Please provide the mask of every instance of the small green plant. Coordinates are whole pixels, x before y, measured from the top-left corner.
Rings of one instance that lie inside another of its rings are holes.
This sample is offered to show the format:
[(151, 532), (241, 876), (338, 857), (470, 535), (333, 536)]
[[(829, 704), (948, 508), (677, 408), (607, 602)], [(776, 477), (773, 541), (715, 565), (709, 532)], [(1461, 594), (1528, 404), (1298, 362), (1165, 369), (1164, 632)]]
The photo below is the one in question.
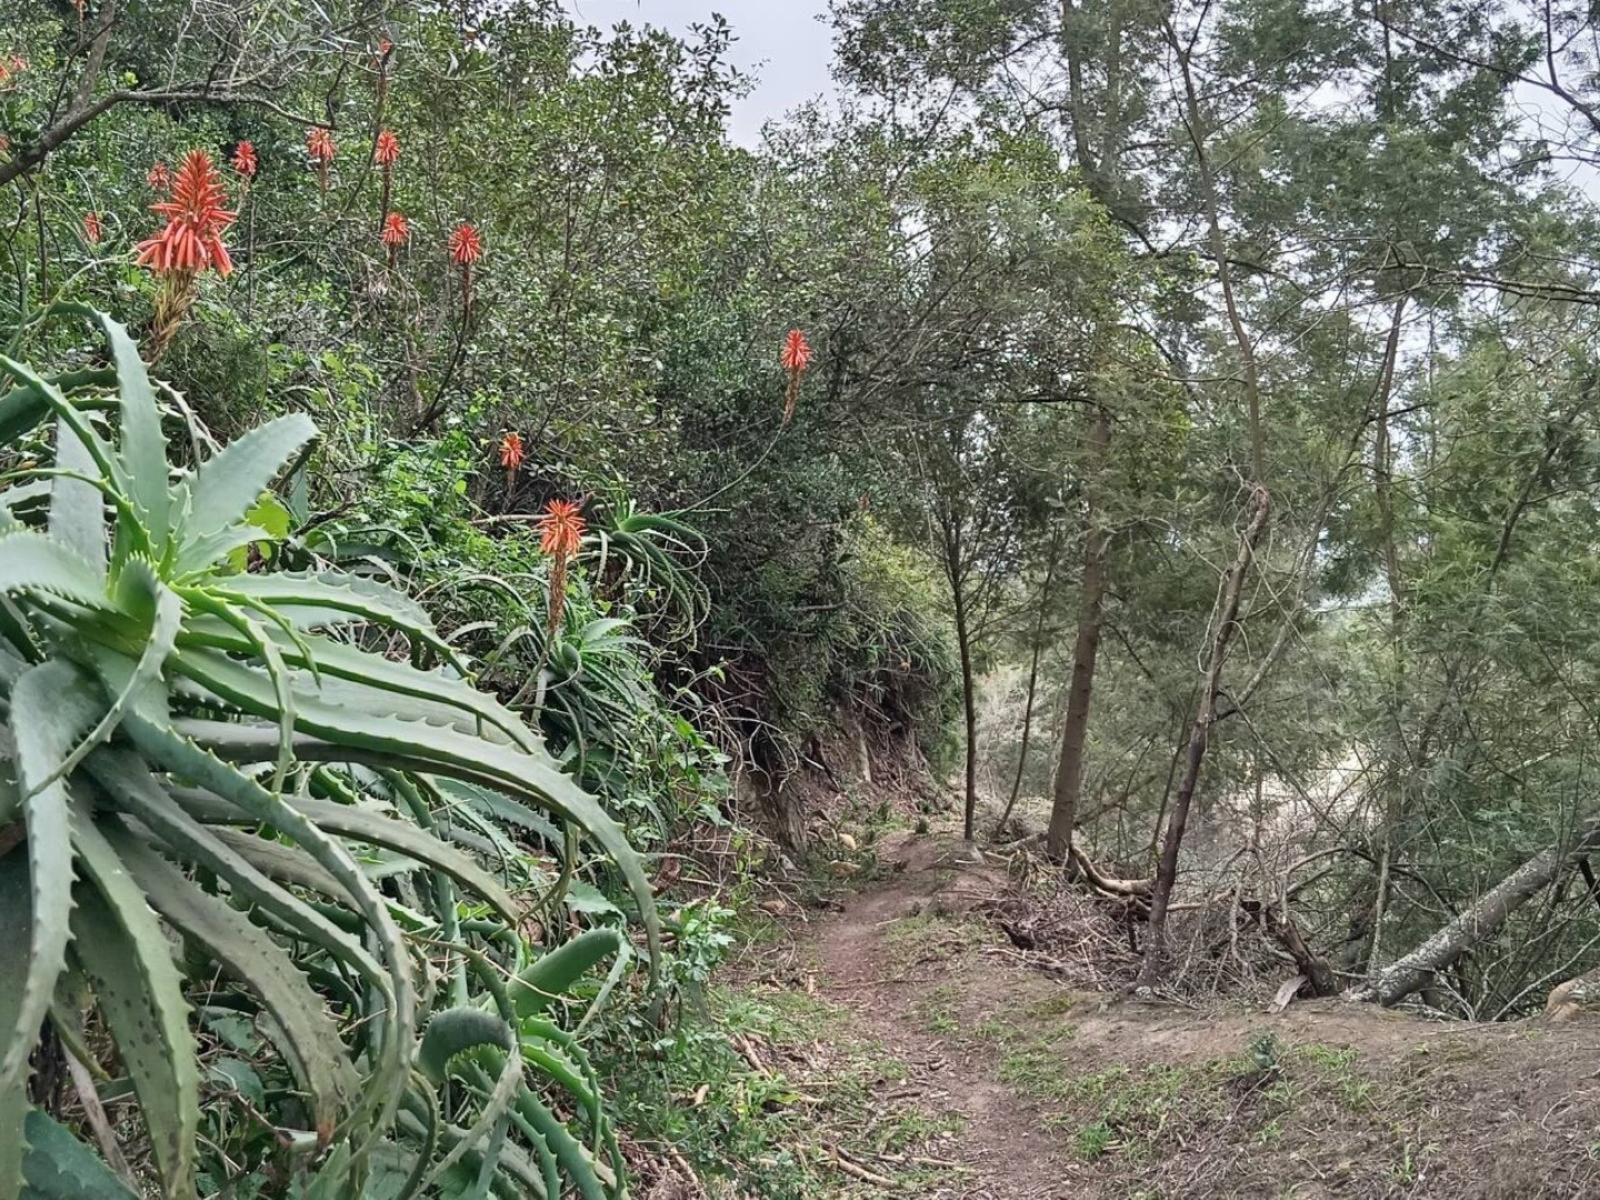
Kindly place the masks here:
[(1085, 1161), (1092, 1162), (1103, 1156), (1111, 1146), (1114, 1136), (1113, 1130), (1105, 1121), (1101, 1120), (1081, 1127), (1076, 1135), (1075, 1150), (1079, 1158)]

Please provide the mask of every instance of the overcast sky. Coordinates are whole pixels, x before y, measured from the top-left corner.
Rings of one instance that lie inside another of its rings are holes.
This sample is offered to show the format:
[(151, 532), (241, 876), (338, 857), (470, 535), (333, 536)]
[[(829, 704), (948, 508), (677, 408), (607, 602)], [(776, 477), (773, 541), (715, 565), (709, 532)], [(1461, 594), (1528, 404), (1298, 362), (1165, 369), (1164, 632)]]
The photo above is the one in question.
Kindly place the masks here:
[(755, 92), (735, 104), (730, 121), (730, 134), (739, 144), (754, 145), (764, 122), (830, 89), (831, 35), (823, 19), (828, 0), (564, 0), (568, 8), (581, 22), (607, 28), (622, 20), (659, 26), (679, 33), (719, 12), (727, 19), (736, 37), (731, 54), (732, 62), (756, 80)]

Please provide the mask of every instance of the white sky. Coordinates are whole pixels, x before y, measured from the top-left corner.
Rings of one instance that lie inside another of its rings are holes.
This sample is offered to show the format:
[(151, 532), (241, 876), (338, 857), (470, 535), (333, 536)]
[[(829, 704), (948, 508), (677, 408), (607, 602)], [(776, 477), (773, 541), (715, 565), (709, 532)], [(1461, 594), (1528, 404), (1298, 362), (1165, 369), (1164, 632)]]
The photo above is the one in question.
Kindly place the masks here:
[(825, 19), (828, 0), (563, 0), (567, 8), (580, 22), (605, 28), (625, 20), (637, 26), (649, 24), (679, 33), (719, 12), (728, 20), (736, 38), (730, 57), (734, 64), (755, 80), (755, 91), (734, 104), (730, 120), (730, 135), (738, 144), (754, 146), (764, 123), (833, 88), (829, 72), (832, 56), (831, 33)]

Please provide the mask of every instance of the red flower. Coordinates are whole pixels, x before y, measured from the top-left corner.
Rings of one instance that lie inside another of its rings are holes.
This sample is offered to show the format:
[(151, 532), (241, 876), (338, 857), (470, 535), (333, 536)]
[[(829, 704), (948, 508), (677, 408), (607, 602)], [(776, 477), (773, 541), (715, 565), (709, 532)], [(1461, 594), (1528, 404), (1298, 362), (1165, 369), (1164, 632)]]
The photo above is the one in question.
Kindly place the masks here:
[(390, 212), (386, 217), (381, 235), (381, 239), (384, 244), (393, 248), (402, 246), (408, 242), (410, 235), (408, 219), (402, 214), (398, 212)]
[(256, 151), (251, 141), (243, 140), (237, 144), (231, 160), (234, 171), (247, 180), (253, 179), (258, 172), (258, 161)]
[(548, 629), (551, 633), (559, 626), (565, 603), (565, 585), (569, 560), (574, 556), (580, 547), (585, 530), (585, 523), (576, 503), (560, 500), (551, 500), (539, 522), (541, 536), (540, 549), (553, 557), (550, 579), (550, 607)]
[(151, 205), (152, 210), (168, 219), (163, 231), (138, 245), (138, 262), (163, 275), (192, 275), (210, 266), (226, 277), (232, 271), (232, 263), (220, 235), (238, 216), (224, 207), (225, 197), (221, 179), (208, 153), (194, 149), (185, 156), (174, 185), (171, 200)]
[(384, 129), (379, 132), (376, 140), (374, 154), (374, 162), (381, 166), (388, 167), (393, 165), (399, 157), (400, 147), (396, 136), (390, 129)]
[(805, 372), (814, 353), (803, 331), (794, 328), (786, 336), (780, 356), (780, 363), (785, 370), (794, 373)]
[(103, 232), (100, 217), (97, 212), (90, 211), (84, 214), (82, 220), (82, 226), (85, 239), (91, 244), (97, 244), (102, 240)]
[(330, 130), (321, 126), (315, 126), (307, 130), (305, 141), (308, 153), (314, 161), (325, 164), (332, 161), (335, 156), (336, 148)]
[(797, 404), (800, 380), (811, 360), (813, 351), (803, 332), (793, 328), (786, 336), (780, 355), (780, 363), (789, 375), (786, 391), (783, 421), (785, 425), (791, 420)]
[(165, 161), (157, 160), (147, 173), (147, 184), (155, 191), (164, 194), (170, 191), (172, 184), (170, 171)]
[(499, 458), (501, 466), (510, 471), (514, 471), (519, 468), (525, 457), (525, 448), (523, 440), (517, 432), (508, 432), (501, 440), (499, 448)]
[(541, 537), (540, 549), (544, 552), (562, 558), (568, 558), (577, 552), (586, 529), (586, 524), (576, 503), (560, 500), (551, 500), (539, 522)]
[(482, 244), (479, 234), (470, 223), (462, 223), (449, 236), (448, 249), (453, 261), (459, 265), (468, 266), (478, 261), (482, 254)]

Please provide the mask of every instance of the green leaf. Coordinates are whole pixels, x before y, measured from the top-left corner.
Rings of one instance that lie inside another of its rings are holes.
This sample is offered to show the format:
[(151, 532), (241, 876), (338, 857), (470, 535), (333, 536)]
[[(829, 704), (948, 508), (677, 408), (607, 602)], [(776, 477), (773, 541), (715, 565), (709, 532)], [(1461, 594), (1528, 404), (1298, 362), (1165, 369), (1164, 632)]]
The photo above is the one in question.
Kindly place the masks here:
[(390, 819), (374, 812), (336, 803), (296, 797), (291, 802), (295, 808), (322, 828), (341, 835), (399, 851), (422, 864), (448, 876), (485, 899), (512, 925), (519, 923), (523, 914), (519, 906), (497, 881), (468, 857), (429, 833), (406, 821)]
[(361, 964), (366, 979), (380, 991), (386, 1001), (378, 1037), (382, 1048), (377, 1067), (362, 1100), (362, 1111), (375, 1114), (374, 1131), (391, 1125), (409, 1069), (413, 1046), (410, 1036), (415, 1010), (408, 951), (383, 899), (343, 847), (276, 795), (177, 733), (163, 721), (153, 719), (141, 708), (133, 710), (123, 725), (134, 745), (156, 764), (187, 778), (235, 806), (292, 837), (350, 892), (383, 954), (387, 972), (371, 971)]
[[(206, 547), (207, 539), (243, 522), (261, 525), (260, 521), (249, 522), (249, 512), (279, 473), (317, 433), (315, 426), (304, 414), (285, 415), (251, 430), (201, 465), (192, 480), (184, 482), (172, 503), (174, 512), (189, 511), (175, 567), (180, 576), (216, 562), (216, 554)], [(278, 536), (288, 533), (286, 525)]]
[(87, 562), (63, 544), (32, 531), (20, 531), (0, 536), (0, 592), (13, 595), (34, 592), (56, 595), (98, 610), (109, 610), (110, 606), (102, 581)]
[(137, 346), (125, 327), (101, 311), (94, 314), (105, 333), (116, 369), (122, 410), (120, 459), (127, 484), (126, 493), (134, 503), (148, 537), (149, 551), (158, 559), (162, 557), (167, 539), (170, 500), (165, 438), (153, 388)]
[(601, 1176), (602, 1171), (608, 1176), (612, 1173), (596, 1161), (588, 1149), (574, 1138), (567, 1128), (531, 1090), (524, 1089), (518, 1099), (517, 1111), (544, 1140), (562, 1168), (585, 1200), (606, 1200), (606, 1185)]
[(136, 1194), (110, 1171), (93, 1151), (75, 1138), (68, 1130), (40, 1110), (30, 1110), (20, 1132), (25, 1133), (29, 1148), (25, 1165), (26, 1185), (24, 1200), (138, 1200)]
[(470, 1151), (489, 1142), (488, 1154), (497, 1156), (504, 1133), (503, 1124), (522, 1087), (522, 1063), (516, 1054), (505, 1054), (497, 1081), (476, 1122), (435, 1166), (423, 1182), (424, 1191), (446, 1171)]
[(275, 1023), (281, 1045), (310, 1097), (316, 1130), (324, 1145), (331, 1137), (347, 1096), (355, 1095), (356, 1086), (338, 1031), (320, 998), (311, 990), (287, 953), (237, 910), (204, 891), (152, 851), (124, 832), (113, 833), (108, 825), (106, 835), (155, 909), (176, 927), (209, 949), (231, 974), (255, 991)]
[[(8, 447), (42, 423), (52, 410), (42, 391), (31, 383), (24, 384), (0, 396), (0, 447)], [(106, 368), (89, 368), (57, 374), (46, 381), (64, 393), (87, 387), (109, 387), (115, 384), (115, 373)], [(91, 406), (80, 402), (80, 408)]]
[(183, 1198), (193, 1195), (199, 1113), (196, 1051), (180, 976), (163, 929), (110, 842), (94, 822), (85, 804), (74, 813), (73, 839), (92, 885), (82, 884), (76, 889), (77, 907), (73, 917), (75, 953), (91, 983), (137, 1095), (158, 1170), (168, 1196)]
[(452, 1060), (458, 1056), (480, 1047), (492, 1047), (509, 1054), (514, 1043), (512, 1032), (502, 1017), (474, 1007), (459, 1007), (440, 1012), (431, 1018), (421, 1040), (417, 1056), (418, 1066), (433, 1083), (442, 1085), (450, 1074)]
[(542, 1012), (555, 1000), (567, 994), (579, 978), (606, 958), (617, 953), (621, 947), (621, 936), (614, 929), (592, 929), (573, 939), (529, 965), (510, 983), (508, 990), (519, 1017), (536, 1015)]
[[(23, 1120), (28, 1108), (26, 1077), (20, 1076), (0, 1089), (0, 1200), (15, 1200), (22, 1185), (24, 1147), (23, 1138)], [(31, 928), (32, 918), (29, 871), (26, 856), (18, 852), (0, 856), (0, 927), (8, 931), (19, 931)], [(23, 982), (28, 973), (29, 945), (27, 938), (12, 935), (0, 939), (0, 1030), (14, 1030), (19, 1022), (23, 993)]]
[(96, 686), (68, 663), (52, 660), (26, 670), (11, 693), (10, 727), (21, 792), (31, 884), (30, 956), (15, 1020), (5, 1031), (5, 1056), (0, 1062), (0, 1095), (25, 1078), (28, 1059), (50, 1002), (55, 981), (64, 964), (72, 910), (73, 858), (68, 794), (64, 782), (47, 783), (75, 743), (105, 709)]
[(293, 610), (333, 610), (347, 613), (354, 618), (404, 633), (416, 643), (426, 645), (466, 674), (455, 649), (438, 636), (432, 621), (421, 607), (403, 594), (380, 583), (355, 576), (332, 574), (271, 573), (230, 576), (209, 586), (224, 599), (247, 597), (286, 610), (285, 615), (293, 620)]
[[(58, 477), (52, 481), (49, 529), (51, 538), (71, 548), (101, 581), (105, 578), (107, 554), (105, 499), (98, 487), (81, 479)], [(89, 450), (66, 422), (58, 419), (56, 430), (56, 467), (92, 478), (98, 477), (99, 471)]]
[[(314, 660), (324, 698), (335, 704), (347, 698), (367, 711), (396, 716), (426, 718), (471, 732), (487, 727), (531, 753), (544, 756), (542, 745), (520, 717), (493, 696), (442, 668), (427, 671), (327, 638), (312, 635), (302, 639), (312, 658), (308, 660), (301, 646), (276, 629), (268, 630), (285, 662), (307, 669)], [(204, 645), (240, 654), (249, 653), (249, 642), (220, 620), (204, 617), (189, 623), (182, 639), (185, 645)], [(329, 680), (341, 680), (360, 686), (360, 690), (344, 690)]]
[(31, 368), (0, 354), (0, 366), (23, 382), (23, 386), (32, 390), (43, 407), (69, 424), (96, 464), (96, 475), (110, 480), (120, 492), (127, 494), (126, 481), (120, 462), (89, 422), (82, 411), (63, 395), (57, 386), (37, 374)]
[(148, 621), (147, 638), (138, 660), (129, 668), (126, 656), (97, 648), (95, 654), (107, 692), (116, 692), (116, 699), (90, 732), (85, 735), (57, 769), (56, 777), (66, 777), (92, 750), (112, 736), (126, 709), (143, 687), (159, 679), (166, 660), (174, 648), (184, 609), (177, 595), (156, 577), (154, 570), (144, 559), (135, 557), (125, 564), (117, 580), (117, 593), (125, 609), (141, 611)]
[(598, 889), (585, 881), (575, 879), (570, 882), (563, 900), (566, 906), (574, 912), (591, 916), (614, 915), (622, 915), (616, 905)]
[[(125, 751), (102, 749), (88, 758), (87, 771), (116, 803), (153, 831), (178, 856), (214, 872), (246, 899), (296, 932), (298, 936), (350, 964), (368, 978), (385, 979), (384, 969), (352, 938), (319, 913), (282, 888), (222, 835), (232, 832), (211, 830), (193, 818), (157, 784), (140, 758)], [(357, 907), (347, 890), (333, 880), (333, 896)], [(262, 847), (274, 845), (252, 835), (237, 835)], [(305, 854), (293, 847), (279, 846), (286, 854)], [(322, 870), (313, 858), (312, 868)]]
[[(554, 811), (587, 832), (616, 863), (637, 903), (651, 949), (652, 969), (659, 950), (659, 926), (650, 887), (640, 859), (622, 830), (591, 796), (549, 764), (510, 747), (423, 722), (371, 716), (351, 706), (334, 707), (307, 693), (300, 693), (296, 705), (296, 728), (327, 741), (296, 743), (296, 754), (305, 760), (360, 761), (461, 779), (503, 791)], [(178, 671), (253, 715), (276, 718), (277, 712), (271, 684), (262, 673), (209, 651), (183, 650), (172, 660)], [(260, 761), (262, 729), (214, 725), (206, 727), (223, 753), (249, 761)], [(277, 752), (276, 730), (266, 731), (273, 759)]]

